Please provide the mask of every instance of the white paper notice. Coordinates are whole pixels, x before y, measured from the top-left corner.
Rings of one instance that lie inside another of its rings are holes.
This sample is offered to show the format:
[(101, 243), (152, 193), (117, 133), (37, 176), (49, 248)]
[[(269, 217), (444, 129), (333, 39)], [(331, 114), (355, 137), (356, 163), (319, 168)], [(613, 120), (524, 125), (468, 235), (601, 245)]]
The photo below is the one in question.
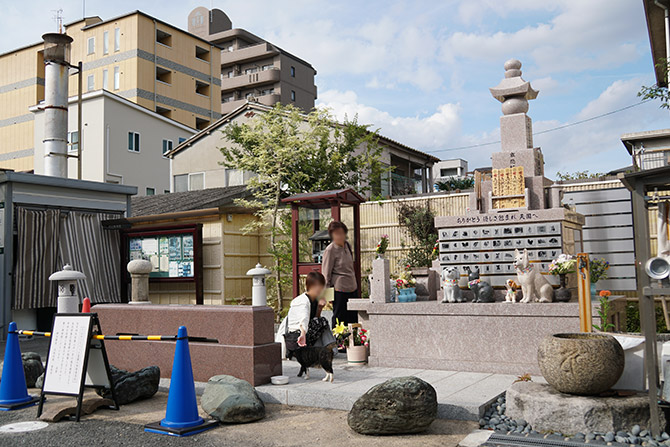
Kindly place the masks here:
[(52, 332), (43, 391), (54, 393), (63, 393), (77, 395), (80, 391), (82, 377), (86, 352), (88, 348), (89, 338), (89, 330), (91, 319), (90, 314), (80, 316), (55, 316)]

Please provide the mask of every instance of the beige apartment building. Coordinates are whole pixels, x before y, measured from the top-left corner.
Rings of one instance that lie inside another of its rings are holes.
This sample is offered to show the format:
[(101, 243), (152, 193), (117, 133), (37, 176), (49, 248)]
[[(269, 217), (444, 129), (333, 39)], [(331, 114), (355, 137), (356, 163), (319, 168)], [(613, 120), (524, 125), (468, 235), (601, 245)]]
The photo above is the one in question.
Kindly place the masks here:
[(221, 51), (221, 111), (224, 115), (234, 110), (248, 101), (253, 101), (270, 106), (280, 102), (284, 104), (292, 104), (306, 111), (310, 111), (314, 106), (318, 91), (313, 81), (317, 71), (307, 62), (293, 55), (255, 35), (243, 29), (232, 27), (232, 22), (224, 12), (218, 9), (209, 10), (204, 7), (197, 7), (188, 15), (188, 31), (220, 47)]
[[(202, 129), (220, 117), (221, 49), (206, 40), (138, 11), (107, 20), (97, 17), (89, 17), (65, 25), (65, 33), (73, 38), (71, 63), (83, 62), (83, 92), (105, 89), (172, 120), (194, 129)], [(34, 144), (34, 114), (28, 109), (44, 99), (44, 82), (43, 43), (39, 42), (0, 55), (0, 129), (0, 167), (20, 171), (33, 171), (35, 156), (41, 157)], [(74, 74), (70, 76), (69, 91), (71, 97), (77, 93), (77, 80)], [(82, 148), (86, 149), (87, 142), (82, 139)]]

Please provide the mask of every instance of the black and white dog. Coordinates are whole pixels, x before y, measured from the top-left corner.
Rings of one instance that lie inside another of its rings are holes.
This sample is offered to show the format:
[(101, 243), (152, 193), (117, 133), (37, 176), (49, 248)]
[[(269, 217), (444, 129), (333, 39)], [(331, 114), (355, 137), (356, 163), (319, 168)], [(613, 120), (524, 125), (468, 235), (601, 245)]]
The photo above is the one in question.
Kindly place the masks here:
[(295, 358), (301, 366), (301, 368), (297, 376), (300, 377), (305, 373), (305, 380), (309, 379), (309, 367), (320, 367), (326, 372), (326, 376), (321, 380), (326, 381), (333, 382), (333, 373), (332, 362), (334, 354), (334, 349), (338, 346), (335, 342), (323, 347), (302, 347), (294, 351), (289, 351), (287, 355), (288, 359)]

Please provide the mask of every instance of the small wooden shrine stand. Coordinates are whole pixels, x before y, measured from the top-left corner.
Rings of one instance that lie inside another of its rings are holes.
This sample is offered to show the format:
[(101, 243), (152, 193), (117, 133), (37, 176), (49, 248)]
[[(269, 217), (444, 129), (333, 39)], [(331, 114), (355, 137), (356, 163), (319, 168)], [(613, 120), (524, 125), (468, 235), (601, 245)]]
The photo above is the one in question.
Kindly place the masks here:
[(354, 231), (354, 250), (356, 277), (358, 288), (358, 293), (360, 297), (361, 285), (360, 211), (359, 205), (366, 200), (352, 189), (344, 189), (319, 192), (298, 194), (283, 199), (283, 202), (291, 205), (292, 211), (292, 249), (293, 297), (300, 294), (300, 285), (299, 280), (301, 275), (305, 275), (311, 271), (321, 272), (321, 264), (314, 262), (300, 262), (299, 253), (299, 211), (300, 207), (316, 210), (330, 208), (333, 220), (340, 221), (342, 205), (352, 206), (353, 210)]

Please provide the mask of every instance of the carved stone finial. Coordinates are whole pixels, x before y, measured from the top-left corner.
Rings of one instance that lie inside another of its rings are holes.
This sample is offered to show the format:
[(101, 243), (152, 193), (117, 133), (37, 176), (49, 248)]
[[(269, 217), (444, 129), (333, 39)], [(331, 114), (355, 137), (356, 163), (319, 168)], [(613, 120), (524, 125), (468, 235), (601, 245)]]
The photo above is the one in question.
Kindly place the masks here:
[(502, 110), (504, 115), (509, 115), (519, 113), (527, 113), (529, 108), (528, 100), (536, 99), (538, 92), (532, 88), (529, 82), (524, 81), (521, 77), (521, 62), (516, 59), (510, 59), (504, 63), (505, 73), (505, 77), (496, 87), (490, 88), (491, 94), (502, 103)]

